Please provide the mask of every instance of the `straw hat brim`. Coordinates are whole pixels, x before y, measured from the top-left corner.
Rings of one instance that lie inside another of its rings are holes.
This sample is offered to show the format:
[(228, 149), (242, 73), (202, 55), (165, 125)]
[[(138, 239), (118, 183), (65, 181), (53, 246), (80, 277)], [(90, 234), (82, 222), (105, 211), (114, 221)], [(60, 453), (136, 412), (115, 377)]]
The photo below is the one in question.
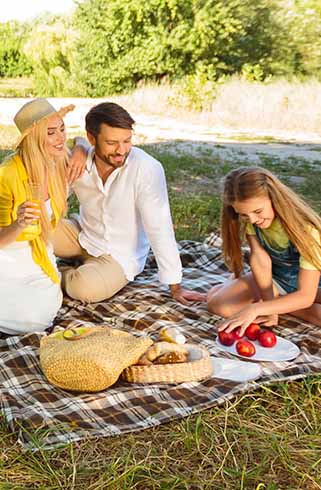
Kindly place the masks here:
[(17, 149), (23, 140), (32, 130), (39, 122), (50, 117), (55, 114), (57, 114), (62, 118), (64, 118), (67, 113), (75, 109), (75, 105), (74, 104), (70, 104), (68, 105), (63, 107), (58, 110), (54, 110), (52, 113), (48, 114), (41, 118), (36, 121), (24, 131), (21, 134), (15, 144), (15, 149)]

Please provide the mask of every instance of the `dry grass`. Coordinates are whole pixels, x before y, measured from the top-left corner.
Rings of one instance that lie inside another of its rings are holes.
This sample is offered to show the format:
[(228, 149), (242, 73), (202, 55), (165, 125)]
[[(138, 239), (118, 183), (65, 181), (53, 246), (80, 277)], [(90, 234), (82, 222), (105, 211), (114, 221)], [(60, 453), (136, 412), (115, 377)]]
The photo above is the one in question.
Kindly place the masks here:
[(112, 439), (99, 439), (84, 442), (55, 451), (34, 453), (22, 451), (12, 437), (7, 435), (4, 426), (0, 432), (2, 439), (0, 446), (1, 462), (0, 489), (27, 489), (102, 490), (106, 489), (169, 490), (319, 490), (321, 486), (320, 468), (321, 442), (320, 436), (321, 424), (321, 378), (311, 378), (303, 381), (263, 388), (255, 393), (247, 394), (221, 406), (194, 416), (149, 430)]
[[(211, 106), (209, 110), (201, 112), (195, 112), (190, 109), (190, 99), (182, 94), (180, 85), (145, 86), (137, 89), (132, 94), (115, 97), (112, 99), (136, 113), (140, 113), (170, 116), (189, 121), (204, 123), (216, 129), (225, 129), (234, 130), (240, 133), (263, 132), (267, 134), (279, 132), (304, 132), (321, 134), (321, 82), (312, 79), (306, 82), (278, 80), (267, 83), (259, 83), (249, 82), (235, 77), (217, 87), (217, 91), (213, 93), (212, 100), (206, 103)], [(176, 107), (179, 101), (181, 107)]]
[(237, 79), (232, 80), (221, 86), (216, 99), (213, 103), (212, 110), (209, 116), (211, 121), (216, 124), (237, 129), (251, 128), (260, 131), (280, 131), (315, 132), (321, 135), (321, 82), (314, 80), (303, 82), (289, 82), (285, 80), (275, 81), (267, 84), (248, 82)]
[[(165, 83), (158, 85), (142, 85), (131, 93), (107, 98), (122, 105), (135, 114), (158, 115), (171, 117), (190, 122), (206, 124), (214, 132), (234, 131), (237, 135), (259, 133), (274, 135), (280, 133), (292, 132), (301, 133), (313, 133), (321, 138), (321, 82), (315, 79), (309, 79), (305, 81), (290, 81), (279, 79), (272, 80), (268, 83), (262, 83), (250, 82), (235, 76), (216, 86), (209, 84), (204, 86), (185, 82), (173, 84)], [(32, 91), (30, 79), (1, 79), (0, 84), (0, 96), (29, 96)], [(193, 110), (193, 106), (198, 106), (203, 104), (207, 110), (199, 111)]]

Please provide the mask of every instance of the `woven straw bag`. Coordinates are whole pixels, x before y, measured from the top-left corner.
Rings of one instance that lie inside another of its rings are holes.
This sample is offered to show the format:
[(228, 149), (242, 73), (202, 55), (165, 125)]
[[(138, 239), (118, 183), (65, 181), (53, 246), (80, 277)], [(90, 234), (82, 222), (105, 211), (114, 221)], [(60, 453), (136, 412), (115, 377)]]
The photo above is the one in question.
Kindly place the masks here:
[(192, 344), (183, 344), (188, 350), (188, 361), (183, 363), (165, 364), (137, 365), (132, 365), (124, 370), (121, 377), (128, 382), (139, 383), (163, 383), (174, 384), (195, 381), (200, 381), (207, 378), (213, 374), (213, 368), (209, 352), (205, 348)]
[(106, 327), (82, 327), (73, 329), (61, 331), (42, 338), (40, 345), (40, 365), (48, 381), (54, 385), (70, 391), (89, 392), (94, 392), (103, 390), (115, 383), (124, 369), (132, 364), (136, 363), (142, 354), (152, 345), (153, 341), (147, 337), (136, 337), (128, 333)]

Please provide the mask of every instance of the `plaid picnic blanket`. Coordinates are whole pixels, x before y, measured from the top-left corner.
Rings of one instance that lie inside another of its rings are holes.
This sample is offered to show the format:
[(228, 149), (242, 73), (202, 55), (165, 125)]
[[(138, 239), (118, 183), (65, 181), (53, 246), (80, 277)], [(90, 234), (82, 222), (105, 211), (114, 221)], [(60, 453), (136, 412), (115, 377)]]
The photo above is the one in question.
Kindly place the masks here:
[[(94, 394), (73, 394), (51, 386), (44, 377), (39, 366), (38, 349), (42, 334), (34, 333), (0, 340), (0, 394), (1, 410), (9, 429), (16, 434), (20, 442), (27, 448), (35, 450), (41, 448), (48, 449), (84, 438), (100, 436), (112, 436), (148, 428), (204, 410), (246, 391), (255, 389), (264, 384), (303, 377), (315, 373), (321, 373), (321, 329), (288, 317), (280, 319), (279, 333), (284, 337), (296, 343), (301, 348), (301, 354), (292, 362), (262, 362), (263, 376), (256, 381), (240, 383), (218, 379), (214, 376), (202, 382), (183, 383), (179, 385), (149, 384), (130, 384), (120, 380), (108, 390)], [(164, 320), (176, 322), (190, 341), (206, 347), (214, 357), (231, 356), (217, 350), (215, 339), (215, 329), (213, 325), (218, 318), (208, 313), (205, 304), (197, 303), (186, 306), (176, 303), (170, 296), (167, 288), (157, 283), (157, 270), (154, 258), (151, 254), (144, 272), (116, 296), (105, 302), (87, 305), (66, 298), (56, 320), (57, 328), (79, 325), (85, 323), (110, 325), (111, 316), (114, 326), (137, 335), (150, 334), (155, 340)], [(189, 241), (183, 241), (179, 243), (184, 270), (184, 287), (205, 292), (209, 286), (224, 281), (228, 274), (222, 260), (219, 248)]]

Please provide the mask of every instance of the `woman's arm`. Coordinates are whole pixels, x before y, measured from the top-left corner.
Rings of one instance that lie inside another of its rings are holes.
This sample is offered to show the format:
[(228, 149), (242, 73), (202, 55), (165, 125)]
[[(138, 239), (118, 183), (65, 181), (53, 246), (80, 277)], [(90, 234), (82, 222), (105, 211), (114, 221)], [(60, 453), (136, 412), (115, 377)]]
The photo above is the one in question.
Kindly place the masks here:
[(29, 201), (26, 201), (19, 206), (17, 212), (17, 219), (11, 224), (5, 227), (0, 228), (0, 248), (4, 247), (14, 242), (24, 229), (27, 226), (32, 223), (35, 219), (39, 219), (40, 215), (40, 211), (37, 207), (37, 204)]

